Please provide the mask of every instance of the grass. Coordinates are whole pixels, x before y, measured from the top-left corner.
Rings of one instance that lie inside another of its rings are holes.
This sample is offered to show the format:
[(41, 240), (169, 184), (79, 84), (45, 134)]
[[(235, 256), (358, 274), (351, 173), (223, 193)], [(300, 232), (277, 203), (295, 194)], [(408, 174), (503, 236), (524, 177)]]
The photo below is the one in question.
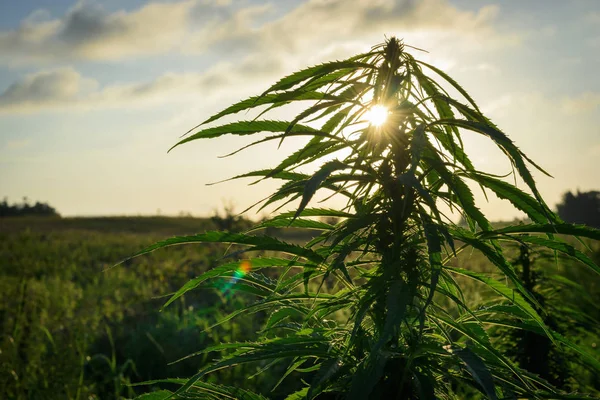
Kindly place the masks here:
[[(178, 376), (190, 376), (219, 353), (200, 355), (169, 367), (168, 363), (212, 344), (249, 338), (261, 320), (261, 314), (248, 318), (237, 318), (219, 328), (206, 332), (201, 332), (237, 306), (233, 303), (249, 300), (242, 293), (230, 299), (210, 290), (189, 293), (163, 312), (157, 311), (165, 300), (157, 297), (167, 294), (207, 268), (223, 249), (216, 246), (185, 246), (168, 248), (131, 261), (128, 265), (102, 272), (117, 261), (166, 236), (213, 229), (210, 219), (154, 217), (48, 219), (38, 218), (0, 219), (0, 398), (13, 399), (41, 398), (46, 399), (108, 399), (132, 395), (126, 383)], [(550, 263), (546, 266), (550, 272), (564, 274), (583, 286), (581, 293), (591, 293), (591, 302), (571, 291), (563, 291), (558, 301), (587, 306), (588, 313), (600, 319), (597, 306), (600, 302), (600, 280), (578, 265), (563, 263), (557, 268)], [(494, 294), (483, 285), (468, 278), (459, 277), (469, 305), (479, 305)], [(211, 377), (213, 383), (230, 384), (253, 375), (264, 365), (258, 364), (219, 373)], [(270, 386), (274, 385), (278, 369), (269, 375), (245, 380), (245, 388), (267, 393), (272, 398), (282, 398), (277, 392), (269, 394)], [(473, 270), (490, 271), (494, 268), (481, 255), (466, 253), (454, 263)], [(597, 333), (579, 328), (572, 337), (581, 345), (593, 351), (600, 342)], [(599, 379), (580, 367), (576, 367), (577, 379), (571, 378), (572, 388), (584, 385), (600, 388)], [(136, 394), (155, 389), (153, 386), (132, 387)], [(288, 240), (302, 241), (306, 232)], [(594, 253), (600, 255), (597, 244)]]
[(0, 220), (0, 233), (19, 232), (29, 228), (41, 232), (69, 231), (69, 230), (98, 232), (103, 233), (122, 233), (143, 234), (143, 237), (158, 237), (162, 238), (166, 235), (189, 234), (208, 229), (213, 229), (214, 225), (209, 218), (177, 217), (156, 216), (142, 217), (77, 217), (71, 218), (26, 216), (17, 218), (5, 218)]
[[(154, 217), (107, 218), (0, 218), (0, 398), (13, 399), (43, 398), (52, 399), (114, 398), (118, 395), (131, 395), (125, 383), (192, 374), (208, 355), (170, 366), (166, 364), (209, 344), (233, 338), (243, 338), (254, 323), (249, 319), (239, 325), (227, 325), (208, 334), (201, 332), (237, 303), (245, 301), (243, 294), (229, 300), (215, 292), (204, 291), (181, 299), (164, 312), (157, 311), (165, 300), (159, 297), (173, 291), (192, 277), (206, 270), (224, 251), (224, 246), (174, 247), (143, 258), (133, 260), (118, 268), (106, 269), (138, 250), (165, 236), (215, 229), (211, 219)], [(235, 375), (225, 372), (214, 378), (219, 381), (231, 382)], [(152, 388), (135, 388), (137, 394)], [(128, 363), (126, 371), (120, 369)]]

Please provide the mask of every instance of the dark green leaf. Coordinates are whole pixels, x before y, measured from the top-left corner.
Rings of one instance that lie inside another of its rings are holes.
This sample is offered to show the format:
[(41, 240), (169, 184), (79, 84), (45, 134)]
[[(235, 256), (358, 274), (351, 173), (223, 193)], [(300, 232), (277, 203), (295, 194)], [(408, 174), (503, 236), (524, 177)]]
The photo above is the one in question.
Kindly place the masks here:
[(475, 380), (483, 389), (489, 399), (497, 400), (493, 378), (490, 372), (483, 361), (473, 352), (468, 347), (462, 348), (453, 347), (450, 352), (457, 355), (463, 362)]

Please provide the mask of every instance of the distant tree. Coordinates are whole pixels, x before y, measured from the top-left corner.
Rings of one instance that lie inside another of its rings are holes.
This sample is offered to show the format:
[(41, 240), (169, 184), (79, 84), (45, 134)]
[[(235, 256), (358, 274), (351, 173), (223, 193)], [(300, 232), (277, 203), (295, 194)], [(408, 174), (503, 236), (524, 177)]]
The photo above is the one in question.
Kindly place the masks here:
[(578, 191), (575, 195), (569, 191), (563, 195), (563, 201), (557, 205), (557, 212), (562, 219), (568, 222), (581, 224), (585, 224), (592, 227), (600, 228), (600, 192), (596, 191), (582, 192)]
[(219, 210), (215, 209), (213, 215), (210, 219), (218, 230), (222, 231), (235, 232), (242, 231), (250, 227), (249, 221), (245, 219), (242, 215), (235, 213), (235, 205), (230, 201), (228, 202), (224, 202), (223, 206), (223, 210), (222, 214)]
[(52, 207), (46, 203), (37, 202), (33, 205), (29, 204), (27, 197), (24, 197), (22, 203), (9, 204), (7, 198), (4, 198), (0, 204), (0, 217), (25, 216), (35, 215), (40, 216), (60, 216), (58, 212)]

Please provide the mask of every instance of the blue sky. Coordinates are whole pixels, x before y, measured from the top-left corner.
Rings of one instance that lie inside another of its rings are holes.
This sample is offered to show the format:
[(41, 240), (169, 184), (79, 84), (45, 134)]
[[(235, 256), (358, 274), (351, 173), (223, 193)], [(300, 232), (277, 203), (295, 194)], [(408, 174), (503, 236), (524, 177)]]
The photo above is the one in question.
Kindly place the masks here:
[[(429, 50), (420, 56), (450, 73), (473, 95), (484, 111), (528, 154), (554, 176), (554, 180), (536, 174), (542, 193), (553, 206), (565, 190), (599, 190), (600, 128), (600, 4), (597, 0), (512, 2), (451, 0), (328, 0), (294, 1), (176, 0), (159, 2), (103, 0), (0, 0), (0, 194), (15, 202), (23, 197), (50, 202), (64, 215), (149, 214), (189, 212), (195, 215), (207, 215), (224, 202), (234, 202), (239, 211), (264, 196), (273, 184), (247, 187), (243, 181), (211, 186), (205, 184), (253, 169), (271, 166), (294, 149), (298, 142), (286, 142), (279, 151), (269, 146), (249, 150), (229, 159), (217, 158), (247, 141), (232, 138), (192, 143), (167, 154), (166, 150), (189, 128), (234, 101), (259, 92), (280, 77), (301, 67), (358, 53), (394, 34), (405, 39), (406, 43)], [(468, 136), (465, 142), (481, 169), (504, 174), (511, 169), (495, 148), (479, 138)], [(495, 220), (521, 216), (507, 204), (479, 196), (477, 204)]]

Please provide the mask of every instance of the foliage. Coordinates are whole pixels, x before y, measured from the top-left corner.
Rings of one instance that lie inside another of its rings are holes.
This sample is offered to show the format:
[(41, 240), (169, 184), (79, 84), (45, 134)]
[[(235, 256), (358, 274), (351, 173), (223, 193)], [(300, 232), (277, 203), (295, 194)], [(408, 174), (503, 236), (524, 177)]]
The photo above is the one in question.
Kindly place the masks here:
[[(179, 218), (67, 218), (26, 217), (0, 220), (0, 399), (115, 399), (140, 394), (153, 388), (148, 386), (130, 387), (126, 384), (172, 376), (190, 376), (202, 362), (202, 358), (192, 359), (169, 366), (167, 364), (197, 350), (199, 346), (210, 346), (220, 342), (248, 339), (262, 320), (255, 316), (244, 318), (209, 333), (203, 332), (233, 309), (248, 301), (243, 295), (230, 300), (213, 293), (194, 293), (182, 298), (166, 311), (159, 312), (158, 306), (163, 301), (155, 297), (175, 290), (193, 276), (207, 270), (211, 264), (209, 260), (218, 258), (226, 248), (214, 245), (198, 249), (180, 247), (130, 262), (124, 267), (110, 269), (114, 262), (168, 234), (184, 234), (216, 228), (209, 219)], [(217, 382), (227, 384), (235, 382), (240, 373), (251, 375), (256, 371), (249, 368), (234, 373), (226, 371), (212, 378)], [(260, 390), (272, 383), (266, 382), (267, 375), (249, 382), (252, 389)]]
[(219, 231), (239, 231), (247, 229), (251, 226), (250, 221), (247, 220), (240, 215), (235, 213), (234, 206), (231, 202), (227, 204), (224, 204), (222, 213), (216, 210), (215, 210), (213, 215), (210, 219)]
[(8, 202), (6, 198), (0, 203), (0, 217), (27, 216), (59, 216), (58, 212), (52, 207), (46, 203), (37, 202), (33, 205), (30, 205), (27, 198), (24, 198), (22, 203), (15, 203), (11, 205)]
[[(538, 311), (544, 308), (524, 284), (502, 249), (505, 244), (516, 243), (547, 248), (582, 262), (597, 273), (600, 269), (589, 257), (555, 235), (562, 234), (600, 239), (600, 231), (563, 223), (542, 200), (529, 167), (542, 171), (482, 112), (463, 88), (438, 68), (415, 59), (398, 39), (392, 38), (371, 51), (345, 60), (316, 65), (281, 79), (261, 95), (238, 102), (205, 121), (209, 123), (226, 116), (265, 105), (260, 115), (291, 103), (310, 101), (309, 106), (290, 121), (252, 119), (204, 128), (178, 142), (174, 147), (202, 138), (269, 133), (254, 144), (297, 136), (308, 136), (309, 142), (272, 169), (256, 171), (239, 176), (283, 180), (284, 184), (261, 205), (297, 203), (296, 211), (279, 213), (244, 234), (213, 232), (164, 240), (136, 254), (140, 255), (163, 247), (191, 243), (227, 243), (246, 246), (232, 254), (247, 256), (253, 272), (229, 262), (192, 280), (173, 295), (168, 303), (198, 286), (211, 285), (214, 279), (231, 279), (238, 291), (256, 295), (259, 300), (234, 312), (231, 317), (266, 311), (270, 315), (254, 342), (228, 342), (198, 352), (229, 351), (228, 355), (216, 360), (183, 383), (169, 398), (213, 398), (215, 389), (228, 393), (229, 388), (207, 388), (203, 382), (215, 371), (250, 363), (288, 366), (279, 384), (291, 373), (303, 373), (305, 386), (287, 398), (394, 398), (411, 399), (455, 398), (476, 393), (489, 398), (573, 398), (520, 366), (496, 349), (488, 334), (491, 326), (502, 325), (533, 332), (577, 353), (589, 368), (600, 373), (600, 364), (594, 356), (551, 329)], [(495, 176), (476, 169), (463, 149), (461, 135), (467, 131), (487, 137), (508, 157), (514, 173), (526, 184), (530, 194)], [(531, 219), (532, 223), (495, 229), (475, 204), (472, 186), (480, 186), (509, 201)], [(274, 226), (315, 229), (320, 235), (302, 246), (252, 232)], [(483, 308), (473, 308), (465, 303), (459, 276), (480, 282), (499, 299)], [(453, 266), (450, 261), (468, 248), (482, 253), (496, 269), (495, 275)], [(310, 208), (311, 200), (324, 189), (347, 201), (343, 210)], [(364, 119), (377, 106), (387, 109), (387, 120), (379, 127)], [(468, 221), (466, 228), (455, 225), (445, 212), (448, 208)], [(286, 253), (287, 257), (264, 259), (252, 254), (267, 251)], [(344, 220), (333, 225), (312, 218), (340, 217)], [(262, 272), (277, 269), (276, 279), (265, 277)], [(301, 169), (316, 165), (313, 174), (301, 173)], [(446, 88), (463, 97), (460, 101), (450, 96)], [(263, 398), (246, 392), (243, 398)], [(439, 80), (429, 77), (424, 71), (435, 73)]]
[(582, 192), (578, 191), (575, 195), (569, 191), (563, 195), (562, 202), (557, 205), (558, 215), (564, 220), (572, 223), (585, 224), (592, 227), (600, 228), (600, 192), (596, 191)]
[[(542, 249), (531, 248), (520, 243), (513, 262), (524, 283), (525, 288), (530, 291), (542, 308), (536, 309), (544, 317), (544, 323), (560, 335), (571, 338), (579, 344), (584, 343), (591, 348), (595, 348), (600, 336), (595, 329), (600, 322), (599, 292), (595, 290), (593, 277), (586, 277), (586, 271), (577, 272), (578, 266), (569, 264), (565, 257)], [(510, 330), (500, 327), (492, 334), (498, 338), (499, 345), (523, 367), (558, 387), (574, 392), (586, 386), (600, 389), (597, 374), (587, 368), (585, 363), (578, 354), (565, 352), (548, 338), (525, 330)]]

